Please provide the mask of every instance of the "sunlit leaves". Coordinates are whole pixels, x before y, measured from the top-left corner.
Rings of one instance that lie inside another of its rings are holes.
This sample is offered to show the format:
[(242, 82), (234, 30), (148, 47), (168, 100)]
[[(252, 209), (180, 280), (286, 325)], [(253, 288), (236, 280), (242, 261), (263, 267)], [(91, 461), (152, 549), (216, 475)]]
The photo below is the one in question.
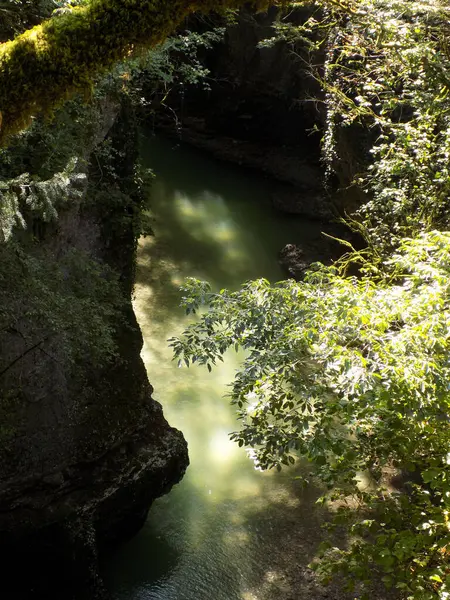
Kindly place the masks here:
[(45, 223), (58, 218), (57, 208), (67, 201), (81, 197), (87, 183), (85, 174), (76, 169), (78, 160), (72, 159), (68, 163), (64, 171), (55, 174), (50, 179), (43, 181), (31, 177), (27, 172), (13, 179), (5, 180), (0, 179), (0, 243), (8, 240), (12, 234), (13, 229), (16, 224), (26, 228), (26, 217), (38, 215)]
[[(383, 518), (368, 523), (356, 521), (353, 532), (361, 541), (349, 551), (320, 564), (322, 575), (338, 566), (352, 576), (359, 572), (366, 579), (374, 563), (386, 573), (384, 583), (389, 586), (404, 582), (413, 598), (421, 598), (422, 589), (433, 594), (436, 584), (446, 591), (440, 565), (448, 556), (439, 552), (432, 560), (428, 557), (430, 546), (439, 545), (444, 534), (448, 536), (447, 513), (450, 508), (450, 469), (447, 458), (450, 448), (450, 429), (448, 425), (450, 366), (449, 356), (450, 334), (450, 234), (432, 232), (401, 243), (399, 251), (384, 264), (385, 275), (344, 278), (337, 267), (318, 266), (303, 282), (285, 281), (271, 286), (265, 279), (246, 283), (240, 291), (213, 293), (208, 285), (190, 278), (184, 289), (183, 303), (187, 310), (197, 310), (202, 304), (207, 307), (181, 337), (170, 340), (176, 357), (188, 364), (195, 362), (212, 366), (229, 348), (242, 347), (247, 353), (230, 389), (230, 400), (236, 406), (241, 428), (231, 436), (242, 446), (250, 447), (255, 464), (262, 469), (290, 464), (299, 455), (308, 459), (323, 482), (344, 496), (355, 494)], [(411, 485), (409, 496), (399, 497), (383, 492), (384, 469), (393, 467), (422, 474), (422, 487)], [(359, 472), (371, 473), (374, 490), (362, 492), (357, 483)], [(375, 547), (362, 542), (369, 536), (376, 540)]]
[(338, 43), (332, 45), (327, 61), (325, 86), (328, 93), (327, 131), (324, 140), (325, 157), (332, 166), (339, 158), (339, 135), (336, 131), (356, 122), (368, 132), (365, 151), (370, 150), (371, 159), (366, 160), (367, 171), (354, 173), (357, 185), (365, 189), (367, 201), (357, 211), (358, 217), (364, 224), (371, 243), (383, 252), (389, 252), (405, 236), (413, 236), (421, 231), (448, 227), (450, 222), (447, 204), (450, 176), (448, 168), (450, 151), (449, 91), (450, 55), (447, 48), (449, 13), (448, 4), (439, 0), (412, 2), (405, 0), (359, 0), (349, 19), (346, 13), (340, 12), (341, 24), (336, 27), (339, 17), (334, 15), (333, 24)]

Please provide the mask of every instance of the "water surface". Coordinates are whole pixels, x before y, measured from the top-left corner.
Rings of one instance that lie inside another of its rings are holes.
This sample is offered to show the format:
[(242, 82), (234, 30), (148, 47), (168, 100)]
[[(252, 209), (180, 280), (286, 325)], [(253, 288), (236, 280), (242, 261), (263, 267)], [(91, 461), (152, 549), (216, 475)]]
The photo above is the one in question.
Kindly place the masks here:
[(203, 368), (178, 369), (165, 340), (179, 334), (190, 320), (179, 307), (180, 297), (179, 287), (187, 275), (209, 280), (215, 289), (226, 288), (237, 289), (245, 280), (262, 277), (277, 281), (283, 277), (276, 255), (284, 244), (301, 240), (316, 240), (320, 235), (319, 225), (300, 221), (280, 214), (271, 208), (268, 182), (261, 177), (213, 160), (206, 155), (163, 139), (148, 137), (143, 144), (143, 159), (158, 175), (152, 191), (152, 211), (155, 236), (142, 239), (139, 248), (134, 306), (144, 337), (143, 356), (156, 399), (161, 403), (169, 423), (182, 430), (188, 442), (191, 464), (182, 482), (166, 496), (156, 501), (141, 532), (114, 555), (108, 567), (108, 584), (116, 600), (259, 600), (321, 597), (322, 590), (316, 586), (307, 568), (318, 542), (321, 517), (313, 505), (318, 492), (312, 487), (304, 490), (293, 469), (280, 473), (256, 471), (244, 451), (227, 437), (237, 426), (233, 410), (223, 397), (239, 363), (239, 356), (228, 354), (225, 364), (209, 373)]

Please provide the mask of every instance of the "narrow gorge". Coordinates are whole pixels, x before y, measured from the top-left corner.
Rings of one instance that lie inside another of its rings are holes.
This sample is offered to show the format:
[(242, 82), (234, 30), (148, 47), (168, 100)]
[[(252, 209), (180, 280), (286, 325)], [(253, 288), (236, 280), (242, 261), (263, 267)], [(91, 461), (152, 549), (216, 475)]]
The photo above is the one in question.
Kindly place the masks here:
[[(140, 354), (143, 340), (131, 305), (136, 273), (136, 248), (147, 204), (153, 212), (162, 185), (171, 179), (168, 171), (177, 172), (179, 182), (186, 166), (172, 162), (173, 148), (182, 140), (218, 157), (255, 171), (255, 175), (233, 172), (229, 195), (234, 207), (229, 215), (210, 172), (191, 184), (205, 186), (198, 215), (206, 219), (204, 226), (186, 217), (190, 247), (179, 247), (182, 238), (167, 242), (169, 254), (187, 254), (191, 267), (183, 272), (186, 277), (201, 272), (205, 254), (219, 285), (236, 285), (251, 277), (298, 275), (314, 260), (327, 260), (340, 249), (320, 234), (336, 211), (325, 192), (317, 135), (307, 133), (319, 116), (306, 102), (291, 108), (298, 95), (309, 96), (311, 83), (299, 74), (296, 61), (291, 62), (287, 47), (260, 49), (256, 45), (269, 33), (276, 11), (262, 17), (246, 10), (225, 34), (226, 40), (201, 57), (214, 77), (213, 86), (202, 92), (199, 86), (175, 86), (168, 101), (150, 117), (117, 92), (117, 84), (103, 92), (86, 113), (77, 100), (67, 105), (52, 124), (42, 125), (12, 145), (3, 165), (15, 179), (5, 190), (16, 195), (27, 225), (2, 247), (3, 263), (11, 265), (2, 275), (1, 391), (3, 396), (0, 455), (0, 541), (7, 575), (3, 584), (10, 600), (32, 597), (102, 598), (106, 592), (99, 571), (99, 556), (141, 529), (152, 503), (181, 479), (189, 462), (183, 434), (166, 423), (160, 404), (154, 400)], [(156, 169), (157, 181), (146, 188), (137, 172), (142, 166), (138, 148), (147, 156), (145, 137), (153, 134), (149, 126), (139, 144), (139, 125), (143, 120), (172, 137), (173, 143), (159, 141), (165, 166), (158, 154), (144, 158), (145, 168)], [(158, 371), (165, 373), (170, 357), (162, 334), (146, 342), (160, 358), (148, 366), (150, 381), (158, 380), (157, 398), (171, 406), (173, 391), (162, 383)], [(157, 216), (173, 228), (191, 200), (175, 196), (164, 194)], [(159, 312), (177, 304), (175, 288), (182, 284), (181, 272), (171, 284), (171, 292), (161, 290), (149, 320), (159, 322)], [(149, 271), (151, 280), (174, 277), (163, 269), (169, 256), (156, 253)], [(221, 178), (219, 165), (204, 163), (180, 148), (192, 170), (206, 169)], [(67, 145), (55, 162), (65, 168), (64, 159), (74, 162), (61, 176), (56, 175), (52, 145)], [(35, 189), (19, 173), (25, 168), (46, 183)], [(247, 236), (252, 246), (236, 248), (233, 235)], [(151, 223), (149, 240), (164, 244), (161, 234)], [(27, 565), (27, 578), (17, 578), (16, 564)], [(198, 226), (205, 227), (204, 239), (193, 246)], [(52, 197), (55, 177), (61, 177), (61, 186)], [(188, 204), (178, 215), (174, 211), (180, 201)], [(182, 374), (181, 385), (186, 388), (191, 375)], [(252, 467), (246, 458), (244, 471), (250, 474)], [(143, 87), (150, 100), (156, 91)], [(255, 218), (265, 229), (254, 229)], [(158, 164), (166, 175), (158, 178)], [(191, 396), (202, 396), (193, 386)], [(137, 272), (139, 287), (142, 265)]]
[(300, 2), (217, 0), (0, 0), (0, 83), (0, 155), (0, 548), (3, 570), (0, 592), (6, 600), (344, 600), (356, 599), (447, 600), (450, 594), (449, 525), (449, 380), (450, 210), (449, 9), (444, 0), (319, 0)]

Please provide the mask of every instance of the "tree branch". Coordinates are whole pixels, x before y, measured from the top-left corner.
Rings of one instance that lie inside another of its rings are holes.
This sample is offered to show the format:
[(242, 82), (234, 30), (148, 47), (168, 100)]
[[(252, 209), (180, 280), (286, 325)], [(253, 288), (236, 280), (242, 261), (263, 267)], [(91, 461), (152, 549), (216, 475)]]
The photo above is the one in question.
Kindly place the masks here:
[[(0, 144), (4, 144), (9, 136), (28, 126), (36, 113), (47, 113), (74, 93), (91, 88), (93, 78), (138, 49), (153, 47), (171, 34), (190, 13), (237, 8), (245, 4), (245, 0), (92, 0), (87, 4), (75, 7), (68, 13), (57, 15), (8, 42), (0, 45)], [(281, 4), (283, 0), (252, 0), (258, 8), (266, 8), (270, 4)]]

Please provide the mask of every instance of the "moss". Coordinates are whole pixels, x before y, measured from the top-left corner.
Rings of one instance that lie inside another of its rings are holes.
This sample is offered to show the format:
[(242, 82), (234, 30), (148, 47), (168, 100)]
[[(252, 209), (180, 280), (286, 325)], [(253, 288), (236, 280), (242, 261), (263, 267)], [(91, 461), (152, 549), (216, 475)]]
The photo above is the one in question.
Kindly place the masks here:
[[(171, 34), (187, 15), (195, 11), (206, 12), (239, 7), (245, 4), (244, 0), (92, 0), (88, 4), (73, 8), (70, 12), (56, 16), (24, 33), (13, 40), (0, 45), (0, 142), (4, 143), (10, 135), (28, 126), (34, 114), (41, 112), (48, 113), (57, 105), (77, 91), (90, 89), (93, 77), (104, 71), (139, 48), (155, 46)], [(257, 0), (253, 3), (259, 8), (266, 8), (270, 2)], [(280, 0), (273, 0), (273, 4)]]

